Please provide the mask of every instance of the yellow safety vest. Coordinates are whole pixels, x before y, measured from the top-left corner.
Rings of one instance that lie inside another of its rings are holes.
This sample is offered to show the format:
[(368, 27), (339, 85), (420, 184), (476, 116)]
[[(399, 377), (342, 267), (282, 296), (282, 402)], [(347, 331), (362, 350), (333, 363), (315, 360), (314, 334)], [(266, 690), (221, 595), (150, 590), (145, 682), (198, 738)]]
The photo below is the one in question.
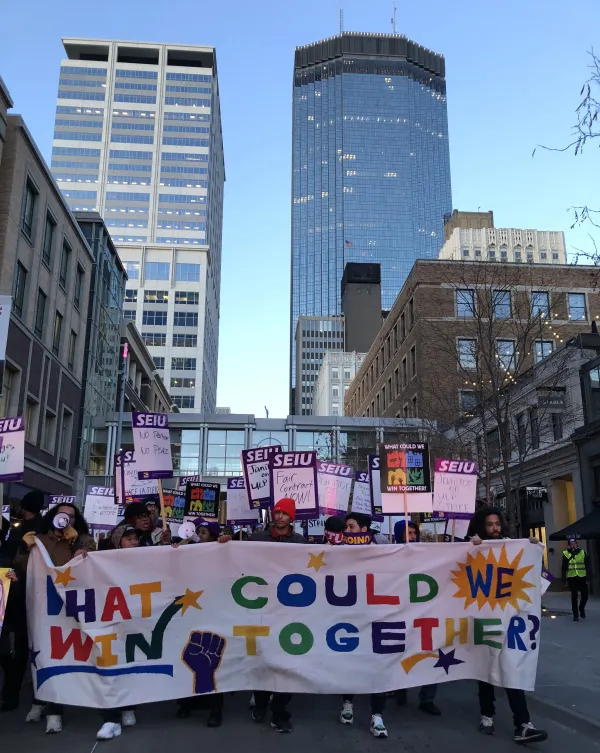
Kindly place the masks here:
[(585, 558), (585, 552), (581, 548), (576, 554), (572, 554), (570, 550), (566, 550), (562, 553), (568, 560), (567, 578), (578, 577), (586, 577)]

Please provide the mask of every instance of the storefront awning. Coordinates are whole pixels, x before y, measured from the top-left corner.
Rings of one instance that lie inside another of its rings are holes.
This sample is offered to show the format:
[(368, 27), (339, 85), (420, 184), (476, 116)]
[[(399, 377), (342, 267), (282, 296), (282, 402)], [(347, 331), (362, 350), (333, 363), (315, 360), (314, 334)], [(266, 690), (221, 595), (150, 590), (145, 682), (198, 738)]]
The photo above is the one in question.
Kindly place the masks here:
[(553, 541), (567, 540), (571, 536), (584, 539), (589, 539), (600, 538), (600, 507), (596, 507), (589, 513), (574, 523), (551, 535), (549, 539)]

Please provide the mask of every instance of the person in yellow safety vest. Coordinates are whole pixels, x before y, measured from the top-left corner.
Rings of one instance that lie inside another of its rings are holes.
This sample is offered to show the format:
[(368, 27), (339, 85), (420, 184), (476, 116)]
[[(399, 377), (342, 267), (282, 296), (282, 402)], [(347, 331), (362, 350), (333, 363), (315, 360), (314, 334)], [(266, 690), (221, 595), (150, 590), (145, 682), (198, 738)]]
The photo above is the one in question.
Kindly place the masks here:
[[(571, 593), (573, 616), (573, 621), (579, 621), (579, 618), (586, 618), (585, 607), (588, 600), (588, 588), (587, 581), (589, 569), (588, 556), (585, 550), (581, 549), (576, 539), (572, 536), (568, 541), (568, 549), (564, 550), (563, 554), (562, 569), (562, 577), (565, 584), (569, 586)], [(582, 594), (578, 606), (578, 594)]]

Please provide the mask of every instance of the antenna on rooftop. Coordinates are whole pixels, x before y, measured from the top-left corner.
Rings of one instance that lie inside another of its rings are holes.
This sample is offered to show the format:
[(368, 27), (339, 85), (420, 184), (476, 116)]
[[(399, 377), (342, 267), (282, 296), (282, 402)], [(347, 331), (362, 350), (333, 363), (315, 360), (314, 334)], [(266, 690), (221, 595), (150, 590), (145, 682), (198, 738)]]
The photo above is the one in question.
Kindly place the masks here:
[(395, 0), (393, 3), (392, 10), (392, 16), (391, 21), (393, 34), (397, 34), (397, 25), (396, 20), (397, 8)]
[(340, 0), (339, 9), (339, 30), (341, 35), (343, 32), (343, 26), (344, 14), (343, 5), (341, 1), (342, 0)]

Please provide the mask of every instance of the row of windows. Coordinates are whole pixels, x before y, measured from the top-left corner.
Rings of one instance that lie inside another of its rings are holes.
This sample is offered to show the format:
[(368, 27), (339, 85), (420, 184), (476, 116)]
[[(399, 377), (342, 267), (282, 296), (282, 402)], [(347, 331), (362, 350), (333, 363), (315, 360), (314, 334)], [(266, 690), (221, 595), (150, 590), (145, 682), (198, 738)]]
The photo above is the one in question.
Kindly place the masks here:
[(52, 148), (52, 155), (57, 156), (77, 156), (100, 157), (101, 151), (100, 149), (95, 149), (71, 147), (58, 147), (56, 146)]
[[(200, 264), (184, 263), (175, 263), (175, 280), (179, 282), (200, 282)], [(170, 268), (171, 266), (169, 262), (146, 262), (144, 270), (145, 279), (154, 280), (170, 280)], [(140, 273), (140, 261), (122, 261), (127, 272), (129, 279), (139, 279)]]
[[(199, 305), (199, 293), (191, 291), (175, 291), (175, 304)], [(169, 291), (149, 290), (144, 290), (144, 303), (168, 303)], [(138, 299), (138, 289), (127, 289), (125, 296), (125, 303), (136, 303)]]
[(102, 139), (102, 135), (94, 133), (73, 131), (61, 131), (55, 130), (53, 136), (54, 139), (72, 140), (79, 140), (96, 142), (100, 142)]
[(185, 126), (163, 125), (163, 132), (169, 132), (192, 133), (201, 133), (210, 134), (210, 127), (206, 126)]
[[(181, 312), (175, 311), (173, 319), (173, 326), (178, 327), (198, 327), (198, 313), (194, 312)], [(142, 325), (167, 326), (167, 311), (157, 311), (152, 310), (143, 312)]]
[(195, 400), (194, 396), (185, 396), (177, 395), (172, 397), (173, 404), (182, 409), (194, 409), (195, 405)]
[(114, 150), (110, 149), (109, 152), (109, 158), (122, 159), (130, 160), (131, 159), (147, 160), (151, 161), (154, 154), (150, 151), (140, 151), (118, 150)]
[[(511, 291), (494, 290), (491, 297), (492, 315), (496, 318), (508, 318), (512, 316), (513, 305)], [(478, 311), (475, 298), (475, 291), (471, 289), (458, 289), (456, 293), (456, 308), (457, 316), (468, 318), (474, 317)], [(550, 318), (551, 314), (550, 303), (550, 293), (546, 291), (532, 291), (530, 301), (530, 312), (533, 317), (540, 316), (544, 318)], [(587, 320), (587, 314), (585, 293), (570, 293), (567, 295), (568, 315), (569, 319), (578, 320)]]
[(163, 162), (174, 161), (208, 161), (208, 155), (206, 154), (195, 153), (163, 152), (161, 155), (161, 159)]
[(178, 238), (166, 236), (156, 236), (156, 243), (161, 243), (179, 245), (203, 245), (203, 241), (196, 238)]
[(114, 102), (132, 103), (143, 104), (156, 104), (156, 96), (146, 95), (120, 94), (114, 94)]
[(167, 72), (166, 76), (166, 80), (192, 82), (207, 83), (211, 83), (212, 79), (212, 75), (202, 74), (176, 73)]
[[(196, 348), (198, 338), (197, 334), (174, 334), (172, 340), (172, 347), (179, 347)], [(156, 333), (142, 332), (142, 338), (146, 346), (153, 347), (166, 347), (166, 333)]]
[[(514, 370), (517, 364), (517, 358), (516, 345), (515, 341), (508, 339), (495, 339), (495, 354), (500, 368), (506, 371), (510, 371)], [(459, 338), (457, 342), (458, 361), (460, 368), (467, 370), (473, 370), (477, 368), (478, 356), (477, 340), (473, 338)], [(534, 361), (538, 362), (547, 357), (553, 352), (554, 344), (553, 340), (536, 340), (534, 343)]]
[(138, 130), (149, 131), (153, 132), (155, 127), (153, 123), (130, 123), (112, 122), (112, 129)]
[(92, 107), (88, 108), (79, 106), (57, 106), (55, 111), (57, 115), (62, 114), (71, 114), (103, 116), (104, 114), (104, 109), (102, 108)]
[(144, 136), (125, 134), (111, 133), (111, 142), (116, 143), (148, 144), (153, 144), (154, 140), (154, 136)]
[(98, 128), (102, 129), (103, 125), (103, 120), (87, 120), (57, 119), (55, 123), (55, 127), (85, 127)]
[(206, 231), (206, 222), (199, 222), (187, 220), (186, 221), (164, 220), (158, 220), (156, 226), (157, 229), (170, 229), (183, 230)]
[(163, 178), (163, 174), (173, 173), (178, 174), (190, 174), (197, 175), (201, 174), (206, 175), (208, 174), (208, 168), (204, 167), (197, 167), (171, 166), (167, 166), (161, 165), (161, 181)]
[(123, 219), (118, 219), (106, 218), (106, 223), (107, 227), (126, 227), (146, 229), (148, 228), (148, 220), (137, 220), (133, 222), (131, 220)]
[[(206, 147), (210, 146), (210, 139), (181, 137), (173, 137), (163, 136), (162, 143), (165, 145), (184, 146), (191, 147)], [(195, 154), (193, 158), (197, 158)]]
[(167, 96), (165, 99), (165, 105), (173, 105), (189, 107), (210, 107), (211, 103), (211, 99), (206, 99), (188, 98), (179, 96), (175, 97), (171, 97)]
[(122, 117), (133, 118), (155, 118), (155, 112), (151, 111), (143, 111), (131, 109), (126, 110), (113, 110), (113, 119)]
[(188, 209), (169, 209), (159, 208), (157, 213), (158, 215), (181, 216), (188, 216), (201, 217), (204, 221), (206, 218), (205, 211), (203, 207), (202, 210), (204, 211), (191, 211)]
[(106, 198), (107, 202), (113, 200), (135, 202), (143, 202), (148, 203), (150, 199), (150, 194), (148, 193), (106, 191)]
[(104, 68), (87, 67), (69, 66), (61, 66), (60, 71), (61, 74), (74, 75), (83, 74), (81, 75), (100, 76), (106, 76), (108, 70)]
[(143, 91), (157, 91), (157, 84), (149, 84), (133, 82), (123, 82), (117, 81), (114, 85), (115, 89), (125, 89)]
[(98, 173), (92, 174), (80, 174), (74, 175), (71, 173), (58, 173), (53, 170), (53, 177), (59, 182), (63, 181), (67, 182), (90, 183), (98, 183)]
[(70, 189), (63, 189), (63, 192), (66, 197), (74, 199), (91, 199), (96, 200), (97, 195), (97, 191), (80, 190)]
[(178, 85), (166, 85), (165, 90), (172, 93), (186, 93), (198, 95), (207, 94), (211, 94), (211, 87), (201, 87)]
[(206, 203), (206, 197), (193, 195), (179, 194), (161, 194), (159, 196), (159, 203), (175, 203), (179, 204), (188, 203)]
[(158, 76), (157, 71), (138, 70), (116, 69), (115, 72), (115, 76), (118, 78), (140, 78), (145, 79), (156, 80)]
[[(186, 178), (182, 179), (174, 178), (165, 178), (161, 172), (160, 186), (165, 187), (177, 187), (200, 188), (208, 188), (208, 181), (195, 178)], [(209, 172), (206, 170), (202, 172)]]
[(133, 164), (129, 163), (123, 163), (109, 162), (108, 167), (109, 170), (116, 170), (128, 172), (144, 172), (148, 173), (152, 172), (152, 166), (150, 165)]
[[(488, 259), (493, 260), (499, 258), (504, 261), (508, 260), (509, 254), (507, 247), (503, 246), (499, 249), (500, 253), (498, 258), (495, 246), (490, 246), (487, 250), (487, 255)], [(523, 260), (521, 247), (517, 246), (512, 251), (515, 262), (520, 262)], [(533, 247), (529, 246), (525, 248), (526, 257), (526, 261), (530, 263), (534, 261), (534, 251)], [(482, 258), (482, 248), (473, 248), (473, 258)], [(471, 258), (471, 249), (467, 248), (462, 248), (462, 258)], [(539, 256), (542, 261), (548, 260), (550, 258), (546, 250), (540, 250)], [(558, 261), (561, 255), (556, 251), (551, 251), (551, 257), (553, 261)]]
[(204, 114), (180, 112), (165, 112), (163, 118), (164, 121), (193, 121), (210, 122), (211, 118), (209, 114)]
[(103, 88), (107, 85), (102, 81), (90, 80), (72, 79), (60, 77), (59, 82), (59, 86), (72, 86), (86, 88)]
[(170, 384), (171, 388), (195, 388), (195, 378), (187, 378), (171, 377)]
[(71, 90), (58, 89), (58, 99), (90, 100), (104, 101), (105, 97), (104, 92), (69, 91)]

